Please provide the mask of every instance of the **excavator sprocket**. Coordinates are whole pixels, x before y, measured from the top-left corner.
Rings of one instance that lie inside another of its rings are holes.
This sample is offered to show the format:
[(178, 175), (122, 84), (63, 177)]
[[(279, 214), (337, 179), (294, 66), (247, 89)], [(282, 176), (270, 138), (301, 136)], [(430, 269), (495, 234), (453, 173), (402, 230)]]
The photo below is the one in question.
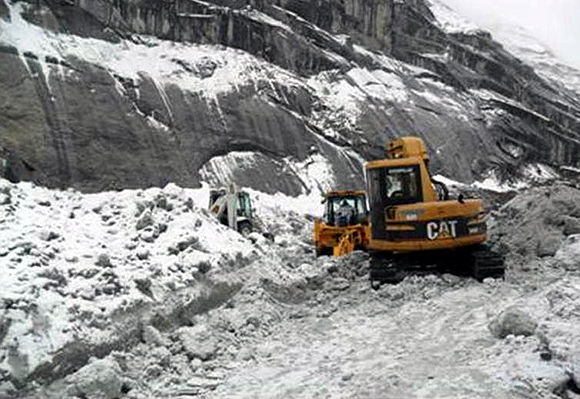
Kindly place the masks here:
[(461, 276), (470, 276), (482, 282), (487, 277), (499, 278), (503, 277), (505, 268), (503, 256), (483, 245), (475, 247), (454, 251), (404, 253), (396, 254), (379, 251), (370, 253), (371, 258), (369, 268), (370, 279), (373, 287), (377, 287), (383, 284), (396, 284), (402, 281), (407, 275), (421, 275), (447, 272)]

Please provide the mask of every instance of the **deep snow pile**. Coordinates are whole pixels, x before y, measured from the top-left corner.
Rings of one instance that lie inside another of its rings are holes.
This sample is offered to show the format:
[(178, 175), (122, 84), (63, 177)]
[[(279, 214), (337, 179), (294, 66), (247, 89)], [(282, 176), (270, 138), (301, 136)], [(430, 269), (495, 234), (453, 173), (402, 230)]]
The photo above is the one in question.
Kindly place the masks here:
[(140, 320), (158, 312), (158, 317), (171, 317), (171, 301), (182, 301), (184, 295), (197, 299), (213, 295), (227, 296), (239, 284), (234, 277), (225, 281), (219, 290), (220, 274), (234, 269), (254, 255), (256, 248), (236, 233), (218, 224), (181, 189), (172, 185), (159, 189), (85, 195), (71, 191), (51, 191), (24, 183), (16, 185), (0, 180), (0, 259), (2, 266), (2, 277), (0, 329), (2, 379), (11, 378), (15, 384), (23, 383), (31, 374), (48, 379), (65, 374), (80, 364), (91, 354), (107, 352), (110, 348), (127, 346), (137, 338)]
[[(295, 296), (288, 287), (307, 285), (306, 277), (317, 272), (302, 265), (302, 258), (314, 258), (310, 242), (310, 223), (304, 215), (287, 209), (305, 200), (284, 198), (253, 192), (257, 207), (268, 229), (277, 236), (274, 244), (255, 232), (247, 239), (217, 222), (204, 208), (208, 200), (208, 185), (199, 190), (183, 189), (171, 184), (162, 189), (132, 190), (85, 195), (74, 191), (53, 191), (27, 183), (13, 184), (0, 179), (0, 262), (3, 271), (0, 322), (0, 352), (1, 370), (0, 395), (32, 395), (39, 383), (46, 384), (57, 379), (55, 397), (62, 397), (61, 383), (70, 394), (83, 396), (95, 389), (106, 397), (113, 397), (132, 386), (122, 378), (115, 378), (116, 367), (110, 368), (92, 360), (120, 350), (150, 356), (149, 349), (138, 346), (171, 342), (160, 336), (162, 330), (183, 345), (177, 351), (189, 360), (209, 361), (217, 354), (236, 354), (230, 346), (238, 340), (222, 340), (214, 334), (224, 328), (222, 320), (227, 311), (220, 310), (218, 318), (204, 327), (191, 327), (205, 319), (211, 309), (230, 305), (234, 294), (252, 306), (242, 312), (234, 311), (231, 322), (240, 330), (254, 330), (253, 323), (259, 323), (259, 336), (278, 319), (280, 310), (268, 305), (270, 296)], [(172, 375), (142, 368), (142, 359), (136, 358), (135, 368), (140, 374), (129, 381), (157, 378), (162, 386)], [(83, 382), (86, 377), (105, 369), (114, 376), (103, 377), (106, 382)], [(101, 392), (102, 388), (111, 384), (113, 393)], [(62, 379), (86, 365), (77, 375)], [(39, 395), (52, 395), (50, 388)], [(219, 324), (214, 332), (212, 322)]]
[(580, 190), (560, 182), (546, 186), (533, 188), (525, 191), (516, 196), (496, 212), (492, 214), (490, 226), (500, 237), (501, 242), (509, 248), (510, 253), (524, 257), (528, 259), (538, 257), (551, 257), (555, 255), (568, 236), (569, 239), (564, 246), (572, 245), (573, 235), (580, 234)]

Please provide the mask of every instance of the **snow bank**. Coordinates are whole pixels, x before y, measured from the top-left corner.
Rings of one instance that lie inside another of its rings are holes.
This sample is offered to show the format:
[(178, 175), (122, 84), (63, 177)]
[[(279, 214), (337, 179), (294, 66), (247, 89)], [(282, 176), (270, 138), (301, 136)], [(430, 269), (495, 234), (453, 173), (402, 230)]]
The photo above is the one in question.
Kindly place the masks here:
[(169, 184), (165, 189), (131, 190), (84, 195), (73, 191), (53, 191), (27, 183), (15, 184), (0, 179), (1, 202), (0, 211), (0, 259), (3, 275), (3, 288), (0, 293), (2, 329), (0, 352), (0, 369), (22, 380), (40, 366), (50, 364), (55, 354), (72, 344), (103, 345), (111, 344), (120, 327), (117, 323), (121, 314), (132, 313), (163, 303), (176, 293), (185, 290), (193, 297), (207, 294), (207, 277), (251, 257), (257, 248), (237, 233), (219, 224), (203, 209), (206, 201), (201, 205), (193, 201), (185, 190)]
[[(305, 275), (317, 276), (321, 270), (299, 266), (315, 257), (311, 246), (312, 222), (304, 214), (322, 214), (320, 197), (313, 193), (296, 198), (250, 191), (258, 213), (276, 236), (276, 244), (266, 240), (248, 239), (218, 223), (205, 211), (210, 188), (206, 183), (199, 189), (183, 189), (172, 184), (165, 187), (93, 194), (51, 190), (28, 183), (13, 184), (0, 179), (0, 261), (3, 271), (3, 289), (0, 293), (0, 302), (3, 306), (0, 315), (0, 372), (18, 382), (39, 378), (50, 381), (73, 373), (93, 356), (101, 356), (116, 348), (126, 350), (138, 344), (141, 335), (151, 342), (166, 342), (150, 331), (187, 325), (210, 310), (224, 304), (239, 291), (252, 292), (267, 281), (271, 289), (282, 290), (278, 295), (296, 297), (286, 288), (274, 288), (305, 284)], [(271, 310), (263, 314), (264, 320), (274, 317), (277, 311)]]
[[(0, 261), (9, 282), (7, 293), (1, 292), (0, 331), (7, 331), (0, 344), (2, 378), (57, 381), (31, 398), (55, 399), (63, 394), (112, 397), (129, 389), (131, 397), (152, 397), (204, 395), (208, 397), (262, 397), (295, 393), (296, 384), (285, 376), (298, 375), (305, 392), (315, 394), (321, 386), (332, 386), (337, 397), (376, 397), (377, 392), (458, 396), (482, 392), (481, 397), (503, 398), (523, 383), (529, 391), (544, 393), (567, 387), (578, 342), (577, 326), (580, 297), (578, 276), (571, 274), (555, 281), (548, 274), (515, 283), (490, 280), (481, 284), (472, 279), (449, 275), (411, 276), (398, 285), (371, 290), (367, 278), (368, 256), (360, 251), (339, 259), (325, 257), (315, 258), (311, 242), (311, 222), (298, 211), (311, 200), (250, 192), (268, 226), (277, 229), (276, 242), (249, 240), (218, 224), (204, 210), (210, 187), (191, 190), (175, 186), (84, 195), (76, 192), (47, 190), (27, 183), (13, 184), (1, 180), (0, 193)], [(529, 241), (530, 227), (560, 226), (551, 216), (580, 217), (579, 192), (566, 186), (530, 189), (499, 212), (506, 221), (505, 237)], [(391, 364), (389, 379), (397, 382), (399, 388), (383, 385), (384, 364)], [(496, 337), (487, 327), (499, 321)], [(0, 384), (0, 397), (6, 390), (6, 384)], [(86, 347), (102, 349), (92, 354)]]
[(563, 266), (567, 270), (580, 271), (580, 234), (575, 234), (567, 237), (556, 253), (555, 258), (559, 265)]
[[(538, 257), (551, 257), (555, 255), (567, 236), (574, 234), (580, 230), (580, 190), (559, 183), (549, 186), (529, 189), (517, 195), (493, 214), (490, 223), (490, 227), (497, 232), (501, 242), (511, 249), (512, 253), (522, 256), (529, 260)], [(572, 255), (563, 250), (560, 256)], [(573, 244), (568, 250), (573, 251)]]

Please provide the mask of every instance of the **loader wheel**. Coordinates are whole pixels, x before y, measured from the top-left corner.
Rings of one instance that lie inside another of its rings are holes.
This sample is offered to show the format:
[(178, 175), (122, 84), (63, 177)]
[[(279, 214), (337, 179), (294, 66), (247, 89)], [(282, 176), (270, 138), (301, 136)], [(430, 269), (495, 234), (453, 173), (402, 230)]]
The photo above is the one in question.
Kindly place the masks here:
[(250, 223), (244, 222), (242, 223), (240, 223), (238, 227), (238, 232), (243, 236), (247, 238), (252, 231), (252, 227)]
[(316, 247), (315, 251), (316, 255), (316, 257), (325, 256), (332, 256), (333, 254), (333, 248), (325, 247)]

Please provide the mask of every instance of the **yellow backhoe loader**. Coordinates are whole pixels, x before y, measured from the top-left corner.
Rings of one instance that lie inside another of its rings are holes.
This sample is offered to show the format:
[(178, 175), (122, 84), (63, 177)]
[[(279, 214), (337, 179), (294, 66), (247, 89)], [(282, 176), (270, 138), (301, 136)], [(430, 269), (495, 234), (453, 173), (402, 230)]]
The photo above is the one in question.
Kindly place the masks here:
[(504, 271), (503, 257), (483, 245), (487, 240), (487, 231), (484, 208), (481, 199), (464, 199), (461, 195), (455, 200), (450, 200), (445, 186), (431, 178), (429, 170), (429, 156), (423, 141), (417, 137), (403, 137), (388, 143), (387, 159), (368, 162), (365, 167), (370, 205), (370, 218), (371, 230), (369, 248), (371, 258), (370, 267), (370, 278), (373, 285), (384, 282), (395, 283), (403, 279), (409, 272), (425, 270), (432, 266), (462, 273), (469, 273), (479, 280), (490, 276), (495, 277), (502, 276)]
[(325, 211), (322, 219), (315, 219), (314, 226), (314, 241), (317, 256), (324, 255), (332, 255), (336, 257), (344, 255), (349, 253), (356, 249), (366, 250), (369, 240), (369, 236), (370, 230), (368, 220), (369, 213), (367, 206), (366, 193), (363, 191), (332, 191), (324, 194)]

